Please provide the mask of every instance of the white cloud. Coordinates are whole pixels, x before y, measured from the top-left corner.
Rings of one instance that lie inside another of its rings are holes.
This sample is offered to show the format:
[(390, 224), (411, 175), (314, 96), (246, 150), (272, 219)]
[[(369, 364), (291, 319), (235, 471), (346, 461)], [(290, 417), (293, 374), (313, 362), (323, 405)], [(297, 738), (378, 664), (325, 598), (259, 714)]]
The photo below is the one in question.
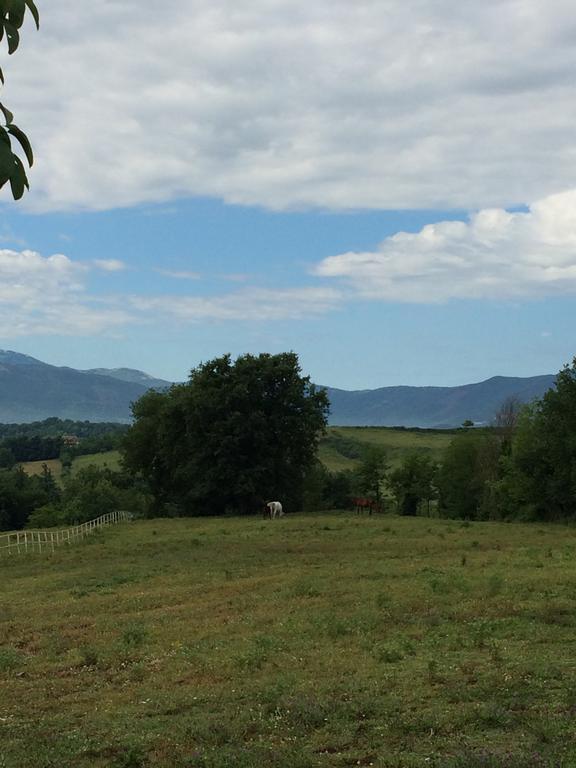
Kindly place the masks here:
[(576, 293), (576, 189), (539, 200), (525, 212), (508, 212), (502, 209), (484, 209), (471, 216), (468, 222), (446, 221), (426, 226), (416, 234), (402, 232), (384, 240), (375, 252), (362, 253), (350, 252), (326, 258), (315, 267), (314, 274), (327, 278), (340, 278), (353, 288), (355, 293), (365, 298), (407, 302), (435, 302), (454, 298), (495, 299), (545, 296)]
[(155, 270), (155, 271), (162, 275), (176, 279), (191, 280), (197, 280), (201, 279), (200, 273), (184, 270), (172, 270), (159, 268)]
[(340, 292), (328, 287), (305, 288), (274, 290), (253, 288), (222, 296), (208, 297), (186, 296), (132, 297), (131, 305), (140, 312), (153, 312), (156, 317), (171, 318), (179, 322), (220, 321), (274, 321), (288, 319), (294, 320), (326, 313), (336, 308), (341, 298)]
[(73, 336), (116, 335), (130, 325), (169, 324), (186, 325), (203, 321), (248, 321), (263, 322), (316, 316), (334, 309), (339, 302), (340, 292), (332, 287), (304, 288), (277, 290), (253, 288), (218, 296), (176, 295), (98, 294), (89, 291), (90, 271), (84, 264), (76, 263), (61, 253), (46, 257), (33, 251), (0, 250), (0, 337), (7, 338), (29, 335), (58, 335)]
[(92, 4), (53, 0), (43, 5), (40, 33), (27, 25), (20, 50), (6, 65), (5, 99), (32, 140), (38, 160), (31, 174), (32, 191), (26, 204), (39, 209), (106, 208), (173, 199), (185, 195), (216, 196), (232, 202), (272, 207), (385, 208), (507, 206), (525, 199), (537, 199), (571, 185), (576, 175), (576, 26), (572, 4), (565, 0), (514, 0), (456, 1), (298, 0), (174, 0), (163, 5), (160, 22), (156, 3), (139, 0), (104, 0)]
[(28, 250), (20, 252), (9, 250), (0, 250), (0, 336), (7, 338), (34, 334), (47, 335), (93, 335), (112, 330), (128, 321), (127, 313), (121, 309), (97, 306), (84, 292), (83, 280), (86, 270), (61, 253), (45, 257), (36, 252)]
[(125, 263), (120, 260), (116, 259), (95, 259), (93, 263), (98, 268), (104, 271), (111, 272), (123, 271), (126, 267)]

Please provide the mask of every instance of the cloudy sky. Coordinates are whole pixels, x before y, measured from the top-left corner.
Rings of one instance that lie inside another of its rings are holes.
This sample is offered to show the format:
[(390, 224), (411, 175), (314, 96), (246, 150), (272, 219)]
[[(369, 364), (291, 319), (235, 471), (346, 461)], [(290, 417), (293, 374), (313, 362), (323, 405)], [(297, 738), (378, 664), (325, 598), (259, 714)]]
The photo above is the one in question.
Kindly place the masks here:
[(398, 384), (461, 384), (500, 374), (524, 376), (555, 372), (576, 354), (573, 317), (576, 306), (576, 13), (566, 0), (341, 0), (171, 0), (159, 14), (152, 0), (103, 0), (92, 4), (39, 0), (41, 32), (28, 23), (18, 52), (2, 61), (6, 79), (3, 98), (33, 142), (36, 162), (30, 173), (31, 191), (19, 204), (0, 192), (0, 344), (56, 364), (82, 368), (129, 366), (169, 379), (183, 379), (198, 362), (224, 353), (298, 351), (304, 370), (318, 382), (348, 389)]

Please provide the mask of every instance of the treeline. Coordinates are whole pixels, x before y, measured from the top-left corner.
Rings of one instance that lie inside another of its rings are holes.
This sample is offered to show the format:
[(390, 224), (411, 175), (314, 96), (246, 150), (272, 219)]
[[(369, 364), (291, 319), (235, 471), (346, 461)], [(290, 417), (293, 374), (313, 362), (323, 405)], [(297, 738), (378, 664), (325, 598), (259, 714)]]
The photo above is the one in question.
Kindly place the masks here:
[(48, 467), (44, 466), (41, 475), (28, 476), (21, 467), (0, 471), (0, 531), (18, 530), (25, 527), (36, 528), (73, 525), (90, 520), (119, 509), (132, 512), (140, 516), (145, 514), (150, 506), (150, 500), (142, 483), (125, 473), (94, 466), (88, 466), (65, 478), (62, 486), (58, 485)]
[(539, 400), (520, 409), (509, 401), (501, 411), (498, 422), (492, 433), (475, 440), (473, 434), (459, 436), (447, 451), (439, 476), (439, 511), (446, 516), (473, 519), (534, 520), (548, 521), (576, 519), (576, 357), (570, 366), (566, 366), (558, 375), (556, 385)]
[[(390, 469), (385, 451), (373, 449), (361, 457), (358, 468), (349, 472), (330, 473), (318, 465), (308, 477), (307, 500), (309, 508), (330, 508), (358, 494), (366, 495), (381, 508), (391, 510), (403, 515), (432, 514), (442, 517), (472, 520), (499, 520), (544, 521), (576, 519), (576, 357), (571, 366), (565, 366), (558, 376), (555, 386), (539, 400), (523, 406), (514, 397), (505, 401), (496, 414), (493, 426), (485, 429), (459, 429), (439, 463), (423, 452), (406, 454), (398, 468)], [(354, 444), (338, 439), (334, 442), (341, 453), (354, 459), (358, 451)]]
[(96, 438), (111, 434), (123, 435), (129, 429), (128, 425), (111, 422), (101, 422), (79, 421), (51, 417), (41, 421), (25, 423), (0, 423), (0, 440), (7, 438), (24, 436), (43, 437), (58, 437), (64, 434), (75, 435), (81, 439), (86, 438)]
[[(69, 464), (77, 456), (119, 449), (123, 438), (129, 428), (128, 426), (114, 423), (102, 423), (80, 422), (52, 418), (44, 421), (27, 424), (0, 424), (0, 468), (11, 468), (17, 463), (48, 460), (62, 458)], [(73, 435), (79, 439), (78, 445), (67, 445), (64, 435)]]

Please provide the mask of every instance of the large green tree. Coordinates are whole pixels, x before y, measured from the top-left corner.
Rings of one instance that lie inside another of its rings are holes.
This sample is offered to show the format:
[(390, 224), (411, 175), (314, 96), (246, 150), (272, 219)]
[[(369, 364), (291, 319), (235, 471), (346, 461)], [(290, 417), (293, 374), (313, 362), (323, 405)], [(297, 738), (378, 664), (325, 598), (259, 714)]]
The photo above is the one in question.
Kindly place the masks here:
[(435, 480), (438, 468), (432, 458), (424, 454), (412, 453), (405, 457), (400, 467), (391, 472), (388, 481), (389, 486), (397, 503), (397, 509), (401, 515), (413, 516), (417, 514), (422, 503), (426, 502), (426, 509), (429, 515), (431, 500), (435, 498), (437, 494), (435, 484)]
[[(20, 158), (13, 150), (11, 139), (16, 139), (23, 151), (29, 166), (33, 165), (33, 152), (29, 141), (25, 133), (15, 124), (13, 113), (0, 102), (0, 111), (4, 118), (4, 125), (0, 125), (0, 189), (9, 182), (14, 199), (20, 199), (29, 186), (25, 168)], [(20, 30), (24, 23), (27, 10), (32, 16), (37, 28), (39, 27), (39, 15), (34, 0), (0, 0), (0, 41), (6, 40), (9, 54), (13, 54), (19, 46), (20, 38)], [(0, 82), (4, 84), (4, 75), (0, 68)]]
[(157, 502), (157, 511), (170, 510), (177, 514), (221, 514), (227, 511), (247, 513), (256, 509), (266, 500), (278, 497), (290, 510), (301, 506), (304, 479), (314, 460), (319, 438), (325, 429), (328, 401), (325, 391), (317, 389), (301, 372), (296, 353), (239, 356), (234, 362), (228, 354), (192, 369), (188, 383), (173, 386), (168, 392), (149, 392), (133, 405), (134, 423), (124, 442), (125, 465), (130, 470), (143, 474)]
[(507, 514), (543, 520), (576, 517), (576, 357), (570, 365), (566, 365), (557, 377), (556, 386), (548, 391), (540, 400), (525, 409), (521, 415), (512, 444), (506, 475), (502, 484), (503, 500)]

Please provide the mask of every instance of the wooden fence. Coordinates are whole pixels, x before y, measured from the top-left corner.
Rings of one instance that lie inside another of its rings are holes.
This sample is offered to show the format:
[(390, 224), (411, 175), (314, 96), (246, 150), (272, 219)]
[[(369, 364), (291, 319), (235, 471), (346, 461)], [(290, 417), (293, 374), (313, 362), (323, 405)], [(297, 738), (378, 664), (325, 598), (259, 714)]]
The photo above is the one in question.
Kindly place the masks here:
[(22, 554), (33, 552), (54, 552), (55, 548), (63, 544), (71, 544), (79, 541), (96, 530), (104, 526), (131, 520), (133, 515), (124, 511), (116, 511), (73, 527), (61, 530), (26, 530), (0, 535), (0, 558), (7, 555)]

